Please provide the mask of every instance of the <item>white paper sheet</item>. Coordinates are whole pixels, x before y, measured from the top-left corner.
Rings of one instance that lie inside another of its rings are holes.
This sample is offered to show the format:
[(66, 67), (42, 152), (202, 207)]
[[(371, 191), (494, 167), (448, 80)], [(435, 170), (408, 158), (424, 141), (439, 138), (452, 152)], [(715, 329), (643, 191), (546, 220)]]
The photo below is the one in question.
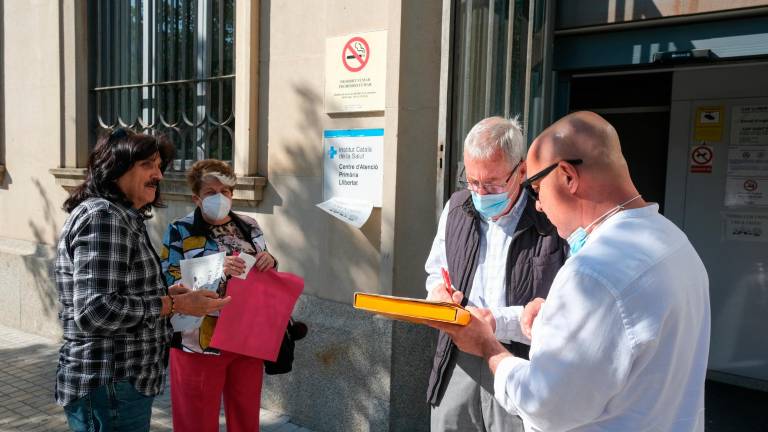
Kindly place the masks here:
[(374, 205), (370, 202), (366, 202), (334, 197), (326, 201), (315, 205), (333, 216), (359, 229), (369, 218)]
[(256, 261), (256, 257), (246, 253), (242, 253), (238, 255), (245, 263), (245, 268), (242, 274), (238, 275), (234, 275), (232, 276), (241, 279), (246, 279), (249, 272), (254, 265)]
[(768, 177), (750, 177), (730, 176), (726, 176), (725, 199), (725, 206), (732, 207), (768, 208)]
[(723, 238), (726, 240), (731, 240), (755, 242), (768, 242), (768, 214), (744, 213), (723, 213)]
[[(180, 261), (180, 268), (182, 276), (181, 282), (185, 286), (195, 290), (199, 290), (203, 289), (212, 291), (216, 291), (223, 276), (223, 266), (225, 255), (224, 251), (220, 253), (209, 255), (203, 257), (183, 260)], [(198, 317), (187, 315), (177, 313), (171, 317), (171, 323), (175, 331), (182, 331), (191, 330), (199, 327), (202, 321), (203, 317)]]

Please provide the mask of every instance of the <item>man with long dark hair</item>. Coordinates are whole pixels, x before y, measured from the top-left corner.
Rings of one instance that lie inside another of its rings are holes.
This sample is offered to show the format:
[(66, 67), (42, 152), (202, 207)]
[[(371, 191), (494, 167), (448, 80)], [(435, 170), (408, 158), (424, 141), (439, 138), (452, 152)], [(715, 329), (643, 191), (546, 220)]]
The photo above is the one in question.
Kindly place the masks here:
[(122, 128), (100, 138), (90, 157), (85, 182), (74, 190), (63, 206), (70, 214), (60, 234), (55, 269), (64, 342), (60, 350), (56, 386), (56, 400), (64, 408), (70, 428), (75, 431), (149, 431), (152, 400), (162, 390), (168, 349), (172, 333), (168, 318), (175, 312), (199, 316), (221, 309), (230, 299), (218, 299), (216, 293), (207, 290), (190, 291), (178, 285), (167, 287), (158, 257), (151, 245), (144, 222), (150, 217), (152, 208), (162, 206), (159, 185), (166, 167), (173, 155), (173, 147), (165, 139), (137, 133)]

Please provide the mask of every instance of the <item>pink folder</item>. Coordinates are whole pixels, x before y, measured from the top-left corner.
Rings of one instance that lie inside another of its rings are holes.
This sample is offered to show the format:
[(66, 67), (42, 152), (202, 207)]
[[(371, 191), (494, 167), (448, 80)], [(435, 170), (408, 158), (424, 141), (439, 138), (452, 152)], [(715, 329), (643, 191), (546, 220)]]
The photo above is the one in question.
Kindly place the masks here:
[(221, 310), (211, 341), (211, 346), (223, 350), (272, 361), (276, 360), (289, 318), (295, 304), (304, 287), (304, 280), (295, 274), (272, 271), (260, 272), (253, 268), (245, 279), (232, 278), (228, 281), (227, 292), (233, 300)]

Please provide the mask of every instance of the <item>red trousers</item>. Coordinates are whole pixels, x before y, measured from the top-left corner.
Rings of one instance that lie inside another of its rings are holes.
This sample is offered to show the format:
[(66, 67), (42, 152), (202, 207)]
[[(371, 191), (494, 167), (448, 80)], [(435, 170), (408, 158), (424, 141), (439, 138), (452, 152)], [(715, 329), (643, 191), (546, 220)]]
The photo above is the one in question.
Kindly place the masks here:
[(220, 356), (189, 353), (173, 348), (170, 357), (171, 395), (171, 406), (174, 431), (180, 432), (207, 431), (215, 432), (219, 430), (219, 418), (221, 399), (223, 393), (227, 431), (232, 432), (259, 432), (260, 401), (263, 376), (263, 360), (223, 351)]

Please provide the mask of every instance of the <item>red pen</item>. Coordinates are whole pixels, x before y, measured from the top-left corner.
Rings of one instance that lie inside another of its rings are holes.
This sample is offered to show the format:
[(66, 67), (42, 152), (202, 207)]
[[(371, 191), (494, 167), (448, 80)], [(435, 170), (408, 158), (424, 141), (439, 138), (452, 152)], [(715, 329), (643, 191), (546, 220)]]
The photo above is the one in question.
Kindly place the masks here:
[(448, 290), (449, 293), (453, 290), (451, 280), (448, 271), (443, 267), (441, 267), (441, 271), (443, 280), (445, 285), (449, 291)]

